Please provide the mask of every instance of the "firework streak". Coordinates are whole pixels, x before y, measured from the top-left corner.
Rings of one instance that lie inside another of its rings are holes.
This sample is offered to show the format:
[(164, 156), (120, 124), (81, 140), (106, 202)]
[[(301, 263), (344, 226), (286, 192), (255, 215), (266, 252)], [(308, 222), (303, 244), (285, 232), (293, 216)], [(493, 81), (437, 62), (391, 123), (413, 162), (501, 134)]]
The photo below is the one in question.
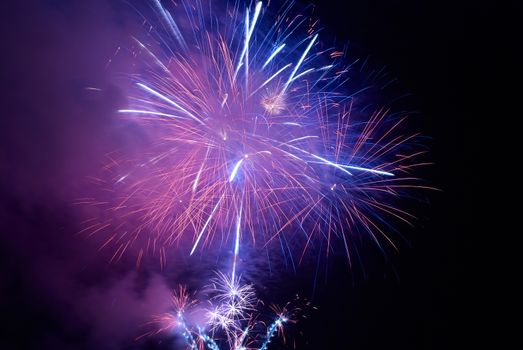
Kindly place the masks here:
[(302, 14), (294, 14), (292, 3), (276, 10), (258, 2), (245, 7), (238, 1), (222, 11), (203, 1), (181, 2), (167, 10), (159, 1), (151, 1), (158, 23), (153, 26), (144, 21), (147, 32), (143, 38), (133, 37), (130, 52), (136, 61), (137, 73), (132, 74), (127, 106), (117, 113), (144, 132), (138, 143), (146, 144), (137, 156), (124, 158), (111, 153), (105, 169), (110, 175), (96, 180), (108, 187), (108, 197), (84, 200), (108, 212), (87, 223), (85, 231), (91, 233), (104, 232), (108, 235), (102, 246), (116, 246), (112, 260), (117, 260), (132, 247), (139, 251), (138, 262), (147, 251), (157, 252), (165, 264), (167, 246), (181, 244), (189, 255), (199, 254), (206, 249), (233, 251), (233, 280), (241, 247), (275, 248), (292, 259), (303, 258), (306, 251), (344, 251), (351, 264), (358, 240), (366, 235), (382, 249), (396, 247), (390, 235), (393, 220), (409, 222), (414, 218), (395, 204), (413, 188), (423, 187), (411, 173), (412, 169), (423, 164), (416, 160), (422, 153), (417, 134), (406, 133), (405, 116), (380, 109), (370, 113), (365, 95), (370, 85), (355, 88), (351, 82), (356, 62), (343, 64), (344, 54), (322, 44), (317, 22)]

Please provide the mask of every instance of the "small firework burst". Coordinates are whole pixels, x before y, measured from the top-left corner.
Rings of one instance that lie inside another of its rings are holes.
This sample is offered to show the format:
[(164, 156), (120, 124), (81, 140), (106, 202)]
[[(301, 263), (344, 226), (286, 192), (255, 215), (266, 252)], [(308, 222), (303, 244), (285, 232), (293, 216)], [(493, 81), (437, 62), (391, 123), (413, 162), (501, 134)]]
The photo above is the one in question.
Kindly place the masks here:
[[(153, 336), (162, 333), (182, 336), (187, 347), (194, 349), (201, 349), (206, 348), (214, 350), (223, 349), (239, 350), (253, 349), (266, 350), (273, 338), (279, 335), (283, 337), (283, 331), (286, 324), (295, 323), (303, 309), (299, 304), (310, 305), (302, 302), (297, 297), (293, 302), (289, 302), (283, 307), (272, 305), (267, 308), (263, 302), (257, 298), (254, 288), (251, 284), (244, 284), (239, 276), (234, 279), (224, 273), (219, 273), (200, 294), (206, 298), (202, 301), (192, 298), (185, 287), (181, 287), (173, 293), (172, 304), (172, 310), (154, 317), (151, 323), (154, 329), (140, 337)], [(268, 324), (261, 319), (268, 313), (271, 320)], [(201, 319), (192, 315), (203, 312), (205, 316)]]

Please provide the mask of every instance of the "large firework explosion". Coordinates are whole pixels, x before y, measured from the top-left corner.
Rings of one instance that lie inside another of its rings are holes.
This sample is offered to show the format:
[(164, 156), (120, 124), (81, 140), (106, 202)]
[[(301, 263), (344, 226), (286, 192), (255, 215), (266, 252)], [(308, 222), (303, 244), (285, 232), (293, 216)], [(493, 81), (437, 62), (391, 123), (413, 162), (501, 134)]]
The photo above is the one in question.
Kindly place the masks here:
[(132, 248), (138, 252), (138, 263), (146, 252), (158, 254), (163, 265), (166, 259), (166, 247), (179, 244), (191, 255), (204, 251), (233, 250), (235, 264), (240, 245), (275, 250), (295, 260), (301, 260), (307, 250), (330, 252), (344, 250), (351, 264), (361, 237), (367, 236), (383, 250), (396, 249), (391, 229), (395, 220), (410, 222), (414, 217), (396, 205), (412, 188), (424, 186), (410, 173), (413, 168), (423, 164), (416, 160), (424, 151), (419, 145), (418, 135), (407, 131), (404, 114), (391, 114), (385, 107), (372, 111), (366, 96), (373, 85), (356, 86), (356, 62), (346, 63), (345, 54), (321, 43), (319, 23), (296, 9), (291, 1), (278, 8), (273, 4), (232, 2), (223, 8), (205, 1), (182, 1), (164, 6), (157, 0), (149, 2), (156, 19), (144, 18), (145, 35), (132, 37), (132, 43), (126, 52), (132, 55), (137, 70), (126, 78), (129, 83), (128, 106), (117, 111), (119, 115), (142, 129), (147, 142), (139, 154), (131, 157), (109, 154), (104, 174), (95, 180), (107, 190), (107, 197), (82, 199), (102, 210), (86, 224), (85, 232), (106, 234), (103, 246), (115, 247), (113, 261)]

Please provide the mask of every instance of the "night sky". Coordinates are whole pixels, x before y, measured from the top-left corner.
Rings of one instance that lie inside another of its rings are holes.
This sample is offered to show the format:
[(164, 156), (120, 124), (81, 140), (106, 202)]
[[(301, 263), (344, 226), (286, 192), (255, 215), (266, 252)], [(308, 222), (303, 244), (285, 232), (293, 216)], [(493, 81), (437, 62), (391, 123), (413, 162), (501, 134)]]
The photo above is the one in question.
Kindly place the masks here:
[[(18, 2), (2, 7), (0, 69), (0, 313), (3, 320), (0, 329), (0, 349), (168, 349), (173, 347), (166, 337), (135, 341), (152, 314), (162, 312), (168, 302), (172, 278), (187, 278), (182, 266), (171, 266), (162, 271), (153, 262), (137, 271), (132, 259), (109, 265), (103, 252), (97, 252), (99, 242), (77, 235), (80, 220), (72, 203), (85, 188), (85, 177), (98, 168), (104, 153), (130, 140), (120, 133), (113, 112), (125, 104), (125, 99), (107, 65), (117, 46), (128, 39), (134, 13), (121, 1), (101, 1), (44, 0)], [(333, 257), (322, 270), (315, 284), (311, 279), (314, 268), (306, 264), (295, 272), (285, 270), (279, 278), (268, 277), (267, 288), (262, 293), (282, 301), (294, 292), (310, 299), (317, 308), (289, 332), (298, 349), (451, 349), (460, 345), (458, 325), (462, 322), (461, 295), (468, 195), (480, 179), (467, 177), (473, 166), (472, 155), (479, 146), (479, 126), (471, 120), (464, 103), (466, 75), (470, 71), (469, 50), (481, 40), (468, 29), (465, 17), (479, 10), (452, 1), (372, 0), (318, 1), (314, 12), (326, 29), (340, 44), (349, 43), (355, 56), (368, 58), (370, 65), (386, 68), (390, 76), (397, 78), (391, 93), (406, 96), (402, 101), (413, 113), (414, 125), (429, 137), (430, 159), (435, 164), (421, 171), (420, 175), (442, 191), (423, 192), (419, 204), (410, 204), (418, 219), (413, 227), (400, 227), (406, 239), (400, 245), (400, 252), (384, 259), (369, 246), (368, 266), (350, 271), (344, 259)], [(100, 94), (85, 93), (88, 85), (104, 88)], [(277, 342), (272, 349), (286, 348)]]

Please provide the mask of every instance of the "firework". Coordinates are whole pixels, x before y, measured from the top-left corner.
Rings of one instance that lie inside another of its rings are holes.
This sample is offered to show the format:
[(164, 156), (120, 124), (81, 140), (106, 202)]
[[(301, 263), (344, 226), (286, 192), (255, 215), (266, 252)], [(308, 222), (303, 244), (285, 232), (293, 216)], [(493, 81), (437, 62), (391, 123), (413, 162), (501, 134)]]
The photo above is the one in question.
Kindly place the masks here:
[[(243, 350), (250, 349), (266, 350), (273, 339), (278, 335), (283, 335), (283, 331), (286, 324), (295, 323), (304, 306), (297, 307), (300, 303), (308, 306), (309, 304), (301, 302), (298, 298), (282, 307), (273, 306), (265, 313), (269, 313), (272, 320), (268, 325), (260, 319), (264, 312), (260, 311), (264, 308), (264, 304), (256, 297), (253, 286), (242, 282), (240, 277), (233, 278), (219, 272), (203, 293), (204, 301), (199, 301), (191, 297), (184, 286), (173, 292), (172, 305), (172, 311), (156, 316), (151, 323), (154, 329), (140, 337), (156, 335), (163, 333), (182, 336), (187, 347), (191, 349), (198, 349), (207, 348), (212, 350), (227, 349)], [(191, 316), (203, 310), (206, 317), (199, 318)]]
[(231, 277), (220, 273), (218, 277), (212, 281), (211, 290), (214, 295), (212, 298), (219, 302), (220, 307), (212, 310), (209, 314), (210, 318), (210, 322), (215, 327), (228, 327), (228, 324), (235, 324), (239, 321), (246, 319), (248, 312), (254, 310), (256, 302), (255, 294), (253, 286), (248, 284), (241, 284), (240, 278), (231, 275)]
[(356, 244), (354, 237), (367, 236), (380, 247), (395, 247), (389, 228), (394, 220), (409, 222), (414, 217), (395, 205), (411, 188), (422, 187), (411, 173), (412, 169), (422, 164), (415, 160), (424, 152), (418, 147), (417, 134), (406, 133), (405, 118), (382, 108), (370, 113), (365, 95), (370, 86), (354, 86), (351, 82), (354, 63), (346, 64), (344, 54), (321, 43), (318, 22), (294, 10), (292, 3), (276, 9), (259, 1), (246, 7), (236, 2), (224, 9), (204, 1), (182, 2), (169, 10), (157, 0), (151, 2), (158, 22), (144, 20), (147, 34), (133, 38), (129, 51), (139, 68), (130, 78), (128, 105), (117, 113), (143, 130), (147, 144), (136, 157), (121, 157), (111, 154), (102, 179), (108, 190), (107, 198), (85, 199), (108, 212), (87, 223), (85, 231), (90, 233), (107, 232), (103, 246), (116, 246), (112, 260), (117, 260), (133, 246), (139, 247), (138, 262), (146, 251), (158, 252), (164, 264), (166, 246), (181, 244), (190, 256), (207, 249), (233, 251), (232, 282), (241, 246), (277, 247), (282, 253), (302, 257), (308, 249), (320, 246), (327, 252), (342, 249), (351, 261)]

